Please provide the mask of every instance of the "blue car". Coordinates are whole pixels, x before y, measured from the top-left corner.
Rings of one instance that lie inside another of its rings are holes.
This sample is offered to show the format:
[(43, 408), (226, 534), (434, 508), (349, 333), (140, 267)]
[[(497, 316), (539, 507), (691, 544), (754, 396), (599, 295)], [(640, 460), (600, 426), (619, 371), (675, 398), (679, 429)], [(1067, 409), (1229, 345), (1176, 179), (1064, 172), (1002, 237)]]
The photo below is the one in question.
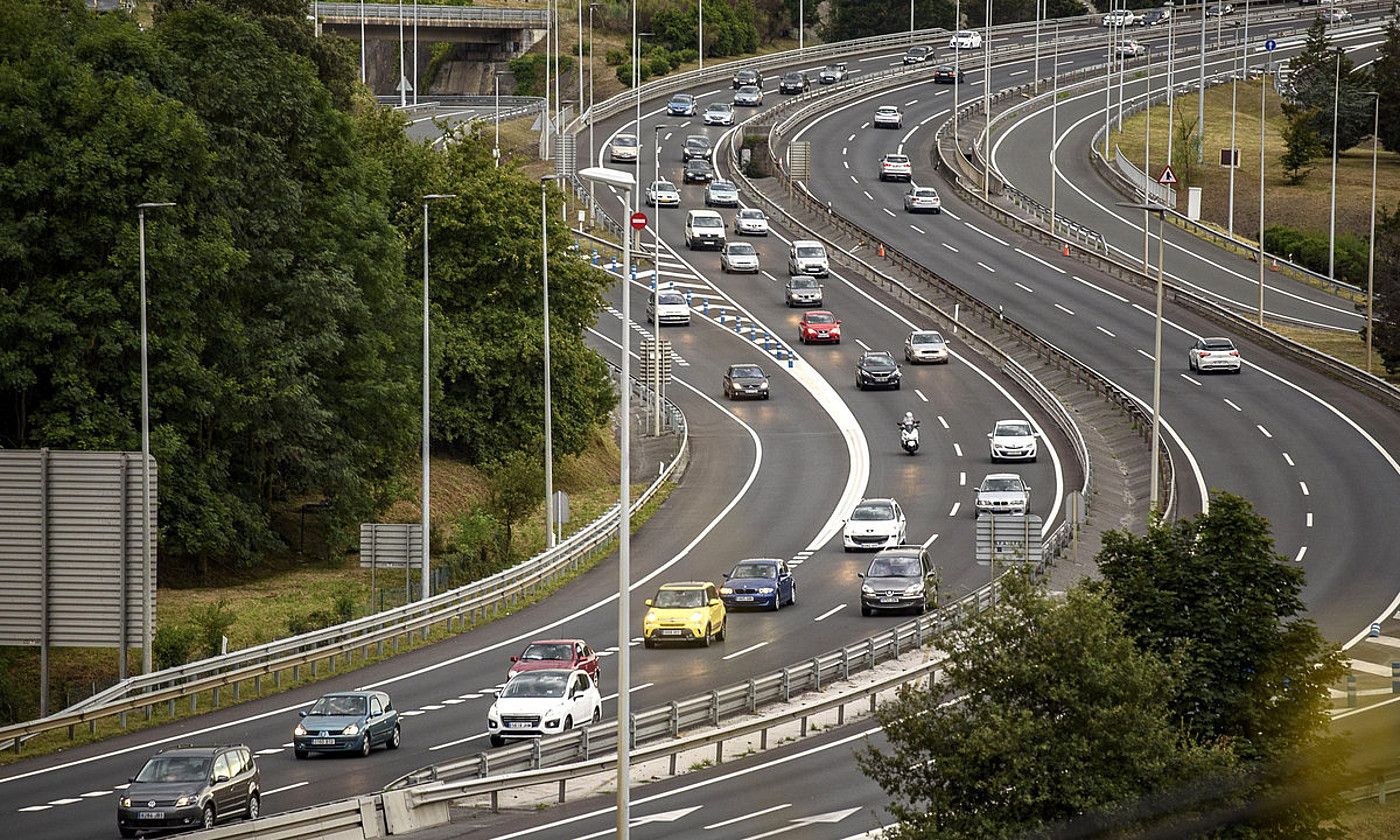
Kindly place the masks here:
[(398, 749), (401, 737), (399, 713), (386, 693), (377, 691), (335, 692), (322, 696), (311, 708), (300, 712), (301, 720), (294, 730), (294, 756), (298, 759), (306, 758), (311, 752), (341, 752), (367, 757), (374, 746), (382, 745), (390, 749)]
[(694, 116), (696, 113), (696, 101), (693, 95), (686, 93), (676, 93), (670, 100), (667, 107), (668, 114), (672, 116)]
[(788, 565), (783, 559), (758, 558), (740, 561), (730, 572), (724, 575), (726, 582), (719, 590), (722, 601), (727, 609), (750, 607), (778, 610), (784, 605), (795, 605), (797, 592), (794, 578)]

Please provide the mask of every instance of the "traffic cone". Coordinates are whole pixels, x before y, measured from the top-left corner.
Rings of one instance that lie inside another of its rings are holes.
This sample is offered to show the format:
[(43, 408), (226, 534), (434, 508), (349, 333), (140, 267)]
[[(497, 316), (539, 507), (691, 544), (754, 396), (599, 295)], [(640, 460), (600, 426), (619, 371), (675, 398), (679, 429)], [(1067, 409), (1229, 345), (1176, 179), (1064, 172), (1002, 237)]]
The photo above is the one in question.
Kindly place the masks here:
[(882, 243), (878, 244), (877, 257), (885, 257), (885, 249)]
[(1278, 261), (1275, 255), (1271, 261), (1270, 270), (1276, 272), (1278, 271)]
[(1066, 257), (1070, 257), (1070, 246), (1066, 242), (1062, 248), (1062, 256)]

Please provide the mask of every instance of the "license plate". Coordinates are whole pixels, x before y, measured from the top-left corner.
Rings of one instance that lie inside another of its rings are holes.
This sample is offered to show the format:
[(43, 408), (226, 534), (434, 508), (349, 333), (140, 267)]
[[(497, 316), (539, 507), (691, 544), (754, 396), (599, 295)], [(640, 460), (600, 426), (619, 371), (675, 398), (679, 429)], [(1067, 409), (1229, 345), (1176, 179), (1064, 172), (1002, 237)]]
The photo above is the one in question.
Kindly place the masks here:
[(164, 813), (161, 811), (142, 811), (138, 813), (138, 819), (143, 820), (159, 820), (164, 819)]
[(738, 601), (754, 601), (753, 596), (737, 596), (735, 600)]
[(525, 722), (511, 722), (508, 724), (508, 728), (517, 729), (523, 729), (530, 728), (529, 724)]
[(826, 332), (820, 332), (816, 335), (820, 338), (826, 338), (830, 335)]
[(311, 740), (313, 745), (318, 746), (326, 745), (327, 746), (335, 744), (335, 740), (331, 738), (319, 738)]
[(879, 599), (880, 603), (896, 603), (898, 600), (898, 598), (892, 597), (882, 597)]
[(681, 629), (667, 629), (661, 631), (662, 635), (671, 636), (680, 636), (685, 635), (685, 631)]

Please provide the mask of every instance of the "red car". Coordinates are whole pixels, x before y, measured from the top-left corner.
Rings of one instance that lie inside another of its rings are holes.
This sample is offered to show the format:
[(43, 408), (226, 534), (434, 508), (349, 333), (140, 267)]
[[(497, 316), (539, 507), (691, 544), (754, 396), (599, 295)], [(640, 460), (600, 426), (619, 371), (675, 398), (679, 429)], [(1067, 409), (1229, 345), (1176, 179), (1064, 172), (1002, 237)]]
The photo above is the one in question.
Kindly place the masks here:
[(841, 333), (840, 328), (842, 323), (830, 311), (822, 310), (813, 310), (804, 314), (799, 323), (799, 340), (802, 344), (817, 343), (840, 343)]
[(510, 658), (512, 664), (507, 675), (507, 680), (524, 671), (547, 669), (584, 670), (596, 683), (600, 676), (599, 660), (593, 649), (585, 641), (577, 639), (557, 639), (553, 640), (538, 640), (530, 642), (521, 654)]

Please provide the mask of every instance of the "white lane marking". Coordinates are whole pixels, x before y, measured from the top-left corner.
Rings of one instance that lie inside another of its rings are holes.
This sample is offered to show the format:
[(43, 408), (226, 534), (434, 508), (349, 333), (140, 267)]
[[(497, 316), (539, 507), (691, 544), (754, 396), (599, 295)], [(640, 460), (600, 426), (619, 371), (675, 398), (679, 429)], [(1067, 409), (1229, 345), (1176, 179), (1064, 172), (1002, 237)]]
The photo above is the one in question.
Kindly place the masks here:
[(1120, 302), (1125, 303), (1129, 302), (1127, 298), (1106, 289), (1082, 278), (1076, 275), (1071, 275), (1072, 279), (1082, 284), (1103, 294), (1115, 299)]
[(896, 218), (896, 214), (887, 208), (881, 208), (885, 213), (892, 218)]
[(929, 402), (928, 398), (923, 394), (921, 390), (916, 388), (914, 393), (924, 402)]
[(1014, 284), (1028, 293), (1034, 293), (1034, 289), (1021, 283), (1017, 280)]
[(1154, 359), (1153, 355), (1139, 348), (1135, 348), (1136, 352), (1150, 360)]
[(956, 517), (960, 508), (960, 502), (954, 502), (948, 514), (951, 517)]
[(849, 176), (853, 183), (859, 183), (858, 179), (854, 175), (850, 175), (852, 176)]
[(941, 426), (946, 430), (950, 428), (945, 418), (941, 415), (937, 415), (937, 419)]
[(871, 348), (866, 343), (859, 339), (854, 339), (855, 343), (859, 345), (862, 349), (869, 352)]
[(1236, 404), (1228, 398), (1224, 398), (1223, 400), (1227, 405), (1233, 409), (1238, 412), (1242, 412), (1242, 409)]
[[(629, 694), (654, 686), (655, 682), (647, 682), (641, 684), (629, 687)], [(601, 698), (604, 702), (614, 700), (618, 697), (618, 693), (614, 692)]]
[(1295, 562), (1301, 562), (1305, 556), (1307, 549), (1307, 545), (1301, 546), (1297, 554), (1294, 559)]
[(50, 809), (53, 806), (47, 805), (38, 805), (34, 806), (29, 806), (16, 809), (21, 813), (38, 812)]
[(482, 695), (478, 693), (469, 693), (460, 695), (458, 699), (464, 700), (468, 700), (479, 699)]
[(963, 457), (963, 452), (959, 443), (954, 443), (953, 446), (957, 457)]
[(843, 166), (844, 168), (849, 170), (850, 166), (848, 161), (843, 161)]
[(1282, 455), (1287, 464), (1291, 467), (1296, 466), (1295, 462), (1287, 452), (1283, 452)]
[(987, 271), (991, 273), (996, 273), (995, 269), (978, 260), (977, 265), (983, 268)]
[(1272, 435), (1264, 426), (1256, 424), (1256, 428), (1267, 438), (1272, 438)]
[(863, 130), (869, 128), (872, 124), (868, 121), (861, 124), (860, 128)]
[(939, 534), (935, 533), (930, 536), (928, 540), (924, 541), (921, 545), (922, 548), (926, 548), (939, 538)]
[(420, 711), (425, 711), (423, 712), (442, 710), (443, 706), (439, 704), (431, 704), (420, 707)]
[(51, 801), (48, 804), (52, 806), (61, 806), (76, 803), (81, 801), (81, 798), (75, 797), (71, 797), (67, 798), (63, 798)]
[(1010, 72), (1008, 76), (1012, 77), (1021, 75), (1025, 74), (1030, 71), (1023, 69), (1022, 70)]
[(959, 253), (959, 249), (950, 244), (946, 242), (943, 242), (942, 245), (947, 249), (955, 253)]
[(466, 701), (458, 698), (449, 698), (442, 701), (443, 705), (457, 705)]
[(1182, 373), (1178, 375), (1180, 375), (1183, 379), (1192, 384), (1198, 387), (1203, 387), (1202, 383), (1197, 380), (1186, 373)]
[(905, 103), (905, 107), (909, 107), (915, 105), (920, 101), (916, 98)]
[(955, 220), (961, 221), (961, 217), (956, 214), (952, 211), (945, 208), (942, 211), (942, 212)]
[(924, 236), (925, 232), (917, 226), (911, 223), (909, 227), (916, 232)]
[(1096, 325), (1096, 329), (1103, 333), (1111, 338), (1116, 338), (1116, 334), (1103, 327), (1099, 325)]
[(959, 486), (966, 486), (966, 475), (967, 475), (965, 471), (959, 471)]
[(305, 786), (309, 784), (309, 781), (302, 781), (269, 790), (263, 792), (262, 795), (271, 795), (291, 790)]
[(843, 147), (842, 150), (842, 155), (847, 155), (848, 153), (848, 147)]
[(761, 271), (766, 277), (772, 281), (777, 282), (777, 277), (772, 274), (766, 270)]
[(847, 605), (844, 603), (833, 608), (814, 618), (814, 621), (821, 621), (833, 615), (846, 608)]
[(1074, 311), (1058, 303), (1054, 303), (1054, 307), (1062, 311), (1071, 316), (1075, 315)]
[(1304, 496), (1308, 496), (1310, 495), (1308, 487), (1306, 482), (1300, 481), (1299, 483), (1301, 491)]
[(759, 649), (767, 645), (768, 641), (763, 641), (729, 654), (722, 657), (722, 661), (727, 661), (741, 656)]
[[(863, 191), (863, 193), (868, 200), (874, 201), (873, 196), (867, 191)], [(855, 181), (854, 176), (852, 176), (852, 180)]]
[(748, 820), (752, 818), (785, 809), (791, 807), (791, 803), (785, 803), (761, 810), (753, 811), (741, 816), (704, 826), (702, 830), (712, 830)]
[(409, 710), (407, 711), (403, 711), (400, 713), (401, 717), (413, 717), (418, 716), (423, 714), (423, 712), (415, 710)]
[(848, 142), (853, 142), (856, 136), (853, 132), (848, 138)]
[(969, 228), (983, 235), (983, 236), (1004, 246), (1010, 247), (1010, 243), (968, 222), (964, 221), (963, 224)]
[(108, 790), (101, 790), (97, 791), (90, 791), (79, 795), (84, 798), (96, 798), (111, 795), (112, 791)]
[(673, 133), (668, 131), (663, 138), (663, 142), (672, 140)]
[(277, 747), (279, 748), (270, 748), (256, 751), (256, 756), (277, 754), (284, 751), (285, 748)]
[(1044, 266), (1061, 274), (1067, 274), (1065, 270), (1060, 268), (1037, 256), (1025, 251), (1018, 247), (1014, 249), (1022, 255)]
[(1313, 512), (1309, 511), (1306, 515), (1306, 527), (1313, 528)]

